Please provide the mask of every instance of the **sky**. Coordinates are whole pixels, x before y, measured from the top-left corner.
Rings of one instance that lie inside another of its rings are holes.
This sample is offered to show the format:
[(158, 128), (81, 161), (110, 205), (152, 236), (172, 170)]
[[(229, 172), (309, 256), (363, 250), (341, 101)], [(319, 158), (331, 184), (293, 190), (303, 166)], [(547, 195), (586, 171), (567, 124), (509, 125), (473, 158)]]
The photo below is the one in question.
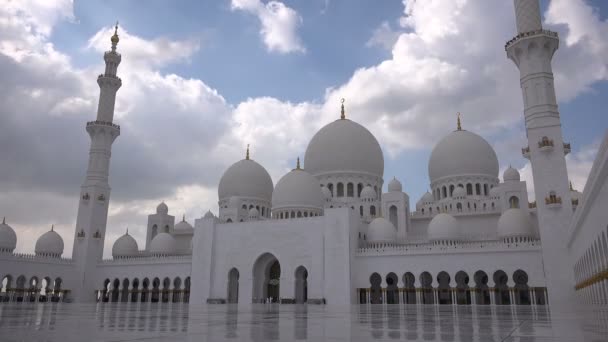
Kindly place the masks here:
[[(210, 209), (217, 214), (217, 185), (224, 169), (244, 157), (246, 144), (251, 144), (251, 156), (268, 170), (275, 184), (293, 166), (316, 131), (339, 117), (341, 97), (346, 99), (347, 116), (369, 128), (382, 146), (385, 162), (385, 181), (397, 176), (414, 204), (429, 187), (427, 164), (433, 145), (455, 128), (456, 112), (462, 112), (463, 127), (486, 138), (497, 151), (501, 172), (510, 165), (520, 170), (532, 197), (531, 167), (520, 151), (526, 143), (518, 69), (505, 57), (504, 44), (516, 34), (513, 1), (497, 0), (344, 0), (276, 1), (242, 0), (193, 1), (129, 0), (0, 0), (0, 128), (0, 213), (18, 233), (17, 252), (32, 253), (36, 239), (53, 225), (65, 240), (64, 256), (71, 255), (79, 192), (86, 171), (89, 143), (84, 124), (95, 118), (99, 91), (95, 77), (104, 71), (103, 52), (108, 50), (115, 21), (119, 21), (121, 64), (117, 72), (124, 82), (117, 96), (115, 123), (121, 125), (121, 136), (114, 142), (110, 171), (111, 199), (104, 255), (109, 256), (113, 242), (128, 229), (143, 249), (147, 215), (154, 213), (157, 204), (165, 200), (171, 214), (192, 222)], [(605, 112), (608, 102), (608, 3), (600, 0), (541, 0), (544, 27), (558, 32), (562, 41), (552, 63), (565, 140), (572, 143), (572, 153), (567, 156), (569, 175), (576, 189), (582, 190), (608, 122)]]

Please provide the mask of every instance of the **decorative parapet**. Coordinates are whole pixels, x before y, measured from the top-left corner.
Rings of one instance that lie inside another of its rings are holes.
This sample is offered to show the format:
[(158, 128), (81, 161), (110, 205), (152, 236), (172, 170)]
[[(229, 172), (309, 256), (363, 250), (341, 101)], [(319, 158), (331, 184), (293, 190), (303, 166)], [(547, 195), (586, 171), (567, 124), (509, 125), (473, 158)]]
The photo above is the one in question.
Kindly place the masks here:
[(105, 259), (100, 262), (100, 264), (105, 265), (136, 263), (162, 263), (163, 261), (176, 262), (191, 262), (192, 258), (191, 255), (151, 255), (145, 251), (139, 251), (139, 255), (127, 257), (123, 257), (110, 259)]
[(544, 35), (555, 38), (559, 38), (557, 32), (552, 31), (543, 29), (538, 29), (540, 30), (537, 30), (521, 33), (517, 35), (513, 38), (505, 43), (505, 50), (507, 50), (510, 46), (514, 44), (518, 41), (525, 38), (541, 35)]
[(523, 148), (522, 149), (522, 156), (527, 159), (530, 159), (530, 149), (529, 147), (525, 147)]
[(38, 261), (47, 263), (68, 264), (74, 263), (72, 259), (58, 256), (50, 255), (46, 255), (22, 253), (14, 253), (6, 251), (0, 251), (0, 258), (5, 260), (10, 259), (17, 260)]
[(426, 254), (445, 253), (470, 253), (494, 251), (500, 251), (517, 249), (524, 250), (538, 250), (541, 246), (540, 240), (536, 239), (520, 239), (516, 243), (512, 242), (499, 240), (475, 241), (469, 241), (453, 242), (449, 244), (436, 244), (431, 242), (398, 244), (400, 243), (388, 243), (370, 244), (365, 247), (358, 248), (356, 252), (356, 256), (373, 256), (396, 255)]

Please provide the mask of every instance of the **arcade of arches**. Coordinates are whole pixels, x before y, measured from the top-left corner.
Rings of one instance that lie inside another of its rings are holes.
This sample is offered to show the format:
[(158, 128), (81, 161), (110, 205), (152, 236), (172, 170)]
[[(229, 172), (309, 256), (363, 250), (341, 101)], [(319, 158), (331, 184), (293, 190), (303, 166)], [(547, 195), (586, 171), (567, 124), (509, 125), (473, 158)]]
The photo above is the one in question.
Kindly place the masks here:
[(515, 285), (511, 287), (507, 286), (508, 276), (503, 270), (497, 270), (492, 276), (494, 287), (488, 287), (489, 276), (485, 271), (476, 271), (471, 280), (466, 272), (460, 271), (455, 274), (453, 280), (449, 273), (442, 271), (437, 274), (433, 285), (433, 276), (428, 272), (422, 272), (419, 276), (418, 286), (416, 287), (416, 278), (413, 273), (407, 272), (402, 275), (402, 286), (398, 287), (399, 281), (397, 274), (392, 272), (387, 274), (384, 280), (380, 274), (374, 273), (369, 277), (370, 287), (358, 289), (359, 304), (412, 304), (487, 305), (493, 304), (500, 305), (547, 305), (547, 292), (545, 287), (528, 287), (528, 274), (522, 270), (515, 271), (512, 276)]
[(47, 276), (40, 278), (36, 276), (30, 277), (29, 282), (23, 274), (14, 279), (12, 275), (7, 275), (2, 278), (0, 285), (0, 302), (63, 302), (71, 291), (62, 288), (63, 279), (59, 277), (53, 279)]
[(104, 281), (102, 289), (97, 291), (96, 296), (98, 302), (164, 302), (189, 302), (190, 288), (190, 277), (181, 278), (177, 277), (173, 279), (166, 277), (162, 280), (157, 277), (151, 279), (146, 277), (141, 280), (138, 278), (131, 279), (125, 278), (121, 281), (116, 277), (112, 282), (109, 278)]

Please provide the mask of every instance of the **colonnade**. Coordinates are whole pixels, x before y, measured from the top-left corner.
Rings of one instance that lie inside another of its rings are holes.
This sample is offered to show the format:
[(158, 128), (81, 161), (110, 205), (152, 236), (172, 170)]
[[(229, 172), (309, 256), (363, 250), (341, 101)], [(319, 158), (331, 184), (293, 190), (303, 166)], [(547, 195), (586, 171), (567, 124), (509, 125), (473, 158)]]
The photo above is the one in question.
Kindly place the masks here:
[(606, 229), (600, 232), (592, 243), (574, 265), (574, 271), (576, 284), (575, 289), (580, 300), (588, 304), (608, 304), (608, 241), (607, 237), (608, 233), (608, 226)]
[(0, 284), (0, 302), (60, 302), (65, 301), (68, 297), (70, 290), (62, 288), (63, 281), (59, 276), (53, 280), (49, 276), (41, 278), (34, 276), (30, 277), (29, 282), (24, 275), (20, 275), (13, 284), (14, 279), (12, 275), (5, 275)]
[(147, 277), (140, 282), (138, 278), (131, 280), (125, 278), (122, 282), (118, 279), (111, 281), (107, 278), (101, 290), (94, 291), (98, 302), (149, 302), (153, 303), (160, 302), (189, 302), (190, 294), (190, 277), (186, 277), (182, 286), (182, 279), (178, 276), (172, 280), (167, 277), (162, 280), (162, 284), (160, 278), (154, 278), (151, 282)]

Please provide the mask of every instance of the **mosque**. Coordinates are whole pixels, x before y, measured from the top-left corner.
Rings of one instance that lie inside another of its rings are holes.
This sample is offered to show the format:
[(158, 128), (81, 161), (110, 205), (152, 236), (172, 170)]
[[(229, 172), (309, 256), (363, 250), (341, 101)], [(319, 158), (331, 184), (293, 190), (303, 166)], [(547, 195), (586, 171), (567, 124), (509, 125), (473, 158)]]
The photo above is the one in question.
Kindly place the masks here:
[(520, 71), (527, 141), (521, 155), (531, 161), (536, 199), (528, 199), (528, 185), (511, 166), (499, 177), (499, 162), (492, 146), (481, 136), (464, 128), (459, 121), (433, 148), (428, 165), (430, 189), (410, 208), (410, 199), (397, 178), (391, 177), (384, 192), (384, 156), (378, 140), (363, 126), (349, 119), (342, 103), (341, 115), (318, 131), (310, 141), (303, 160), (274, 184), (268, 173), (249, 151), (225, 171), (218, 184), (219, 213), (208, 212), (191, 222), (172, 216), (166, 203), (160, 203), (148, 218), (146, 240), (138, 242), (127, 232), (113, 243), (111, 259), (102, 259), (110, 197), (109, 170), (112, 143), (122, 131), (113, 121), (115, 98), (122, 82), (116, 73), (122, 57), (117, 51), (119, 39), (116, 31), (111, 39), (111, 50), (104, 54), (106, 69), (97, 79), (101, 92), (96, 120), (85, 124), (91, 139), (89, 164), (79, 197), (72, 258), (65, 258), (63, 238), (52, 229), (38, 238), (33, 255), (15, 253), (17, 235), (5, 220), (0, 226), (0, 301), (143, 302), (239, 303), (324, 304), (545, 305), (580, 303), (608, 303), (608, 212), (608, 135), (604, 140), (582, 193), (569, 186), (565, 156), (572, 148), (563, 139), (550, 62), (560, 43), (556, 33), (542, 28), (538, 0), (514, 0), (518, 34), (505, 45), (506, 53)]

